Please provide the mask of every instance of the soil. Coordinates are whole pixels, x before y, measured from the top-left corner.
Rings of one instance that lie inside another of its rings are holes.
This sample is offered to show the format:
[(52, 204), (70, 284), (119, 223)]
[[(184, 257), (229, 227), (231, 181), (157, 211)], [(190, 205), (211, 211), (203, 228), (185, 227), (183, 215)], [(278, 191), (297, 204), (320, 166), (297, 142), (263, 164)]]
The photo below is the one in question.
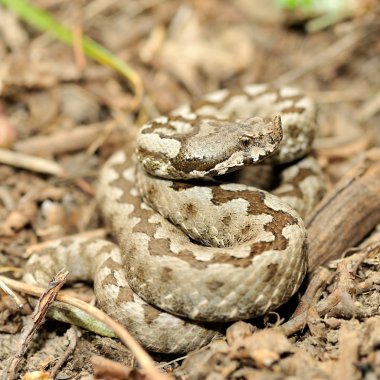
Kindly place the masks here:
[[(220, 1), (216, 0), (136, 0), (124, 1), (106, 0), (88, 1), (39, 0), (33, 2), (74, 31), (74, 48), (69, 46), (21, 21), (4, 6), (0, 6), (0, 200), (0, 269), (8, 278), (20, 279), (25, 261), (41, 243), (69, 235), (83, 233), (106, 234), (94, 198), (98, 169), (114, 150), (123, 148), (144, 122), (219, 88), (237, 88), (243, 84), (268, 82), (302, 88), (320, 105), (319, 127), (312, 152), (325, 172), (328, 189), (332, 191), (370, 154), (375, 169), (371, 175), (380, 194), (380, 153), (380, 5), (375, 1), (352, 1), (340, 18), (323, 29), (319, 14), (280, 9), (271, 1), (249, 0)], [(227, 337), (183, 358), (151, 354), (167, 378), (192, 379), (380, 379), (380, 234), (376, 231), (349, 256), (353, 244), (352, 239), (340, 248), (339, 256), (345, 253), (347, 258), (332, 261), (310, 273), (308, 281), (292, 301), (277, 312), (256, 321), (240, 322), (228, 328)], [(94, 354), (121, 363), (127, 368), (138, 368), (134, 355), (117, 339), (106, 338), (49, 319), (34, 334), (15, 370), (5, 378), (33, 375), (49, 379), (51, 369), (67, 351), (69, 356), (58, 366), (56, 379), (93, 378)], [(22, 343), (21, 328), (29, 324), (31, 309), (24, 293), (16, 292), (24, 307), (18, 308), (11, 296), (2, 291), (0, 302), (0, 369), (5, 369)], [(80, 42), (80, 35), (91, 37), (131, 66), (137, 78), (128, 78), (84, 55)], [(357, 245), (380, 221), (380, 203), (365, 204), (366, 215), (372, 220), (363, 232), (357, 227)], [(144, 370), (137, 369), (123, 374), (96, 375), (97, 378), (148, 378)], [(70, 291), (90, 301), (93, 297), (90, 285), (80, 284)], [(22, 153), (47, 160), (31, 164), (29, 157), (21, 164)], [(329, 229), (327, 233), (332, 240), (340, 232)], [(16, 154), (8, 158), (4, 154), (9, 151)], [(354, 223), (345, 217), (342, 223)], [(138, 98), (140, 88), (145, 95)]]

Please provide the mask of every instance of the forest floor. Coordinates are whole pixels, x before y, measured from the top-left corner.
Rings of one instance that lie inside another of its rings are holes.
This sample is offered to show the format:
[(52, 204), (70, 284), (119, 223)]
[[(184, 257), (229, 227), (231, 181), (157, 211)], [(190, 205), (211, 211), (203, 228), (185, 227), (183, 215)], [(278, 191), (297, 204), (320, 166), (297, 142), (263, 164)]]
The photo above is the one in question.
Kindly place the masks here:
[[(310, 273), (308, 282), (291, 302), (263, 320), (235, 324), (228, 330), (227, 337), (183, 358), (150, 354), (167, 378), (194, 379), (380, 379), (380, 236), (378, 230), (368, 236), (380, 221), (380, 159), (380, 9), (376, 1), (351, 1), (353, 7), (342, 19), (323, 29), (313, 31), (312, 15), (280, 10), (268, 1), (166, 0), (82, 0), (74, 2), (58, 0), (32, 1), (74, 31), (75, 47), (70, 47), (22, 22), (0, 4), (0, 206), (0, 270), (9, 277), (20, 281), (25, 262), (41, 243), (69, 235), (86, 233), (103, 238), (106, 234), (94, 197), (99, 169), (109, 155), (133, 140), (139, 127), (148, 120), (220, 88), (236, 88), (249, 83), (269, 83), (299, 87), (319, 104), (318, 130), (312, 153), (324, 171), (331, 200), (341, 196), (342, 189), (350, 189), (341, 201), (349, 208), (341, 215), (342, 232), (332, 228), (327, 217), (309, 222), (312, 246), (324, 232), (332, 242), (344, 239), (332, 254), (329, 245), (314, 247), (314, 263), (325, 264), (325, 258), (336, 259)], [(14, 289), (25, 305), (21, 309), (16, 306), (12, 294), (0, 293), (0, 367), (6, 379), (40, 371), (37, 378), (47, 378), (59, 358), (66, 357), (55, 370), (56, 379), (91, 378), (95, 366), (109, 368), (109, 377), (97, 374), (97, 378), (144, 378), (144, 369), (130, 372), (129, 368), (139, 367), (134, 355), (117, 339), (106, 338), (51, 320), (41, 326), (27, 346), (19, 333), (31, 316), (25, 293)], [(98, 64), (84, 55), (79, 42), (82, 34), (90, 37), (128, 63), (135, 71), (131, 81), (109, 68)], [(93, 299), (92, 288), (79, 283), (70, 293), (89, 301)], [(122, 368), (91, 359), (100, 356), (121, 363)], [(18, 361), (16, 353), (20, 347), (27, 352)], [(320, 209), (339, 207), (326, 201)], [(9, 369), (10, 362), (17, 360), (14, 369)], [(301, 306), (293, 313), (301, 298)], [(39, 156), (46, 161), (34, 161)]]

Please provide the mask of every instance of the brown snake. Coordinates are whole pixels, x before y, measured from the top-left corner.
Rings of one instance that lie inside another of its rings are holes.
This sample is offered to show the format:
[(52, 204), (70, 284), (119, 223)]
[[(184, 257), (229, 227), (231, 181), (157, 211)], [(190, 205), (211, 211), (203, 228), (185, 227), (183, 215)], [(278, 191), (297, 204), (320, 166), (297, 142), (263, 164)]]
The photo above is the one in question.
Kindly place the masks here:
[[(161, 117), (143, 125), (137, 140), (136, 163), (130, 152), (116, 152), (101, 170), (97, 195), (100, 208), (118, 245), (102, 240), (73, 239), (55, 243), (29, 260), (24, 279), (32, 284), (46, 284), (55, 272), (63, 267), (68, 268), (73, 280), (93, 280), (98, 305), (110, 315), (125, 325), (147, 349), (160, 352), (186, 352), (205, 344), (218, 334), (215, 323), (247, 319), (265, 314), (284, 303), (297, 291), (306, 273), (307, 257), (306, 232), (301, 218), (311, 211), (324, 192), (322, 173), (313, 158), (307, 157), (314, 135), (316, 120), (316, 108), (313, 102), (299, 91), (292, 88), (275, 88), (268, 85), (250, 85), (234, 92), (224, 90), (208, 95), (197, 103), (179, 108), (166, 117)], [(219, 182), (209, 176), (220, 175), (263, 160), (281, 171), (280, 178), (272, 193), (244, 184)]]

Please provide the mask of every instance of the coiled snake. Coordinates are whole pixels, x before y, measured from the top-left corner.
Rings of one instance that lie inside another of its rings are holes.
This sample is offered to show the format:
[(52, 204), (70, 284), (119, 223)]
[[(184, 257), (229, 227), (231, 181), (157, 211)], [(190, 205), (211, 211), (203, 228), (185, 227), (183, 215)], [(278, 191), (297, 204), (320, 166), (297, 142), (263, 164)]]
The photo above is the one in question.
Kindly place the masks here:
[[(118, 152), (110, 158), (101, 171), (97, 195), (103, 215), (118, 245), (102, 240), (73, 239), (55, 243), (41, 253), (33, 255), (28, 262), (24, 279), (32, 284), (46, 284), (55, 272), (63, 267), (69, 268), (72, 280), (93, 280), (98, 305), (110, 315), (125, 325), (147, 349), (160, 352), (185, 352), (206, 344), (219, 332), (212, 324), (251, 318), (262, 315), (286, 302), (298, 289), (306, 273), (307, 259), (306, 232), (301, 218), (311, 210), (321, 197), (324, 187), (319, 167), (311, 157), (307, 157), (315, 132), (316, 108), (313, 102), (298, 90), (291, 88), (275, 88), (268, 85), (249, 85), (237, 91), (222, 90), (208, 95), (197, 103), (179, 108), (166, 117), (160, 117), (144, 125), (139, 133), (135, 160), (131, 151)], [(272, 194), (245, 184), (218, 182), (212, 178), (263, 160), (281, 168), (281, 176)]]

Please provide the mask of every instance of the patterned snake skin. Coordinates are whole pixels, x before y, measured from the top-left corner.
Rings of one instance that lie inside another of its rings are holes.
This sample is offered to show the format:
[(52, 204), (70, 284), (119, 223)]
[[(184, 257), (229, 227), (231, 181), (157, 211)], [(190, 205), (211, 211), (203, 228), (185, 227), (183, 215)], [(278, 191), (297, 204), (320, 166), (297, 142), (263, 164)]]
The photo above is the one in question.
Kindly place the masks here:
[[(98, 305), (127, 328), (146, 348), (153, 351), (173, 353), (186, 352), (206, 344), (217, 335), (220, 323), (251, 318), (262, 315), (286, 302), (298, 289), (306, 272), (307, 255), (306, 232), (301, 218), (310, 212), (324, 193), (323, 176), (314, 159), (306, 156), (313, 140), (316, 121), (316, 108), (313, 102), (299, 91), (292, 88), (275, 88), (268, 85), (250, 85), (234, 92), (223, 90), (209, 95), (197, 103), (179, 108), (167, 117), (160, 117), (144, 125), (138, 137), (135, 158), (131, 150), (115, 153), (104, 166), (100, 175), (97, 196), (104, 217), (118, 245), (102, 240), (70, 239), (55, 243), (43, 251), (31, 257), (26, 267), (24, 280), (33, 284), (47, 284), (54, 273), (63, 267), (69, 270), (73, 281), (93, 280)], [(245, 184), (222, 182), (210, 177), (222, 174), (223, 182), (230, 171), (265, 160), (266, 166), (275, 167), (280, 174), (271, 193)]]

